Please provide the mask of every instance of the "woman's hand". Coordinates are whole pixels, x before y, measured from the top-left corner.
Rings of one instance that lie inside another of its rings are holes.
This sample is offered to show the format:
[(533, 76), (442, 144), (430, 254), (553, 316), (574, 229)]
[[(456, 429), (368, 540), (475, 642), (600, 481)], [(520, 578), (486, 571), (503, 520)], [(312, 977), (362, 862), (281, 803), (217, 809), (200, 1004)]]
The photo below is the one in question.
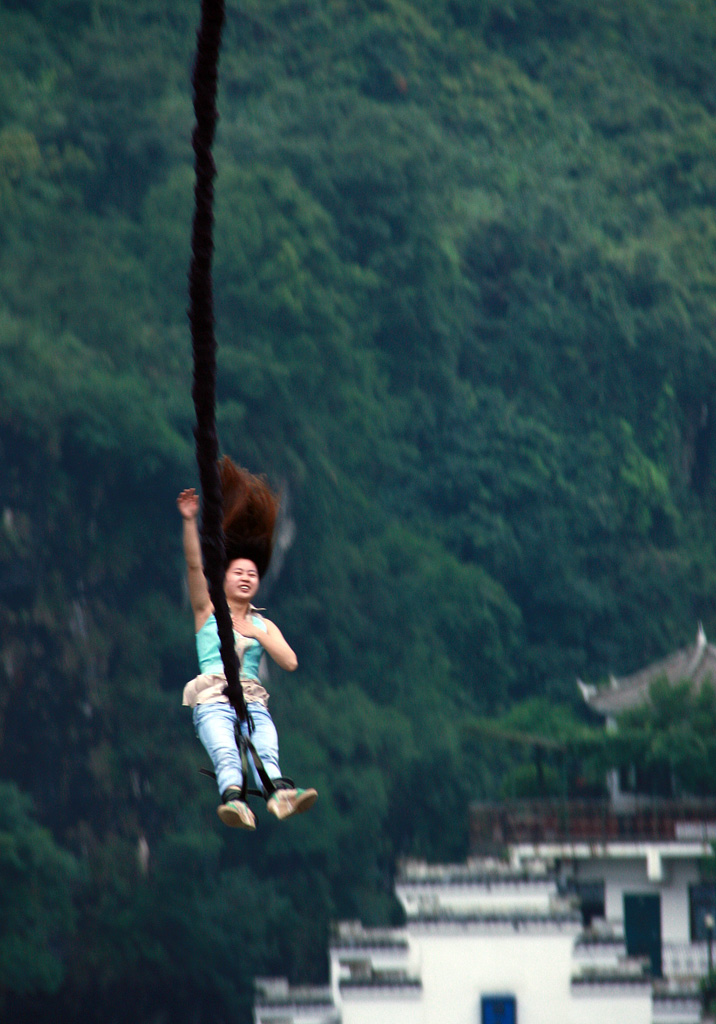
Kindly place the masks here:
[(234, 629), (242, 636), (255, 639), (261, 644), (268, 655), (277, 663), (279, 667), (287, 671), (293, 671), (297, 668), (298, 662), (295, 653), (286, 641), (277, 626), (268, 619), (263, 618), (264, 630), (251, 621), (234, 617), (233, 621)]
[(232, 616), (232, 620), (233, 626), (237, 633), (247, 638), (259, 639), (266, 634), (264, 630), (260, 630), (251, 620), (245, 617), (240, 619), (236, 616)]
[(183, 519), (188, 520), (196, 519), (199, 511), (199, 498), (194, 488), (190, 488), (182, 491), (177, 498), (177, 507)]

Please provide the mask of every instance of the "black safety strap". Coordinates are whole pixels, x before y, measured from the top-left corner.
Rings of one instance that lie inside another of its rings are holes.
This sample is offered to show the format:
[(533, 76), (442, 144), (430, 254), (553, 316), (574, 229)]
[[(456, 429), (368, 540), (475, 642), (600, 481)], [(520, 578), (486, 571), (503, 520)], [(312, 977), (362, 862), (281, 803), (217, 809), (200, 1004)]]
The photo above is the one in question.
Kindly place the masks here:
[[(216, 781), (216, 773), (211, 770), (203, 768), (198, 768), (199, 773)], [(253, 796), (262, 797), (263, 799), (263, 792), (257, 789), (247, 788), (246, 793)]]
[[(284, 789), (295, 789), (295, 783), (293, 779), (283, 776), (272, 780), (273, 787), (273, 791)], [(247, 787), (246, 792), (247, 795), (264, 798), (272, 794), (266, 794), (260, 790)], [(211, 770), (203, 768), (198, 768), (199, 773), (214, 780), (215, 781), (217, 777), (215, 772)]]
[(251, 754), (256, 771), (264, 791), (262, 795), (267, 799), (279, 788), (269, 776), (265, 769), (262, 761), (251, 740), (241, 732), (240, 724), (237, 720), (234, 725), (235, 738), (240, 752), (242, 772), (242, 779), (241, 800), (245, 801), (247, 792), (248, 776), (248, 758)]
[[(242, 784), (239, 799), (245, 802), (248, 795), (259, 796), (268, 800), (277, 790), (296, 788), (293, 780), (287, 777), (271, 778), (266, 771), (261, 758), (251, 740), (242, 734), (239, 721), (234, 724), (235, 739), (241, 756)], [(252, 759), (258, 776), (263, 787), (262, 792), (248, 787), (249, 769), (249, 754)], [(216, 773), (208, 769), (200, 768), (200, 773), (216, 780)]]

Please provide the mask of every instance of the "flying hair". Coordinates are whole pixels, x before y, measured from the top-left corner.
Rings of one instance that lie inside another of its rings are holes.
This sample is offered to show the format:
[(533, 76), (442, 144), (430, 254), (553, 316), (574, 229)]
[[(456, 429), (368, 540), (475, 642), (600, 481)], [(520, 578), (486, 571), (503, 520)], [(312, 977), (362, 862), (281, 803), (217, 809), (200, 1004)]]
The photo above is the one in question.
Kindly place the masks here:
[(260, 577), (264, 576), (270, 562), (273, 546), (273, 535), (279, 508), (280, 498), (272, 491), (265, 477), (251, 474), (248, 470), (236, 466), (227, 455), (220, 460), (219, 467), (223, 499), (223, 528), (225, 537), (226, 559), (227, 564), (238, 558), (247, 558), (255, 563)]

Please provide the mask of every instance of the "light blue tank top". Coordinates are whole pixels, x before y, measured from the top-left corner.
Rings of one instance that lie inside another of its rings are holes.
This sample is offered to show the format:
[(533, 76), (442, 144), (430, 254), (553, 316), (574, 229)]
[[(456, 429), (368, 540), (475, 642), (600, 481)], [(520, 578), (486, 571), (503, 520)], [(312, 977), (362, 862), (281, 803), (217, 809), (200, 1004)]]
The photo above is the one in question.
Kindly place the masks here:
[[(224, 669), (220, 653), (220, 643), (215, 615), (212, 613), (196, 635), (196, 643), (200, 672), (204, 674), (224, 674)], [(259, 680), (259, 666), (264, 650), (262, 645), (253, 638), (243, 638), (234, 630), (235, 641), (239, 642), (238, 652), (240, 663), (240, 678), (246, 680)], [(261, 629), (267, 631), (261, 616), (251, 614), (251, 621)], [(243, 646), (243, 653), (240, 653)]]

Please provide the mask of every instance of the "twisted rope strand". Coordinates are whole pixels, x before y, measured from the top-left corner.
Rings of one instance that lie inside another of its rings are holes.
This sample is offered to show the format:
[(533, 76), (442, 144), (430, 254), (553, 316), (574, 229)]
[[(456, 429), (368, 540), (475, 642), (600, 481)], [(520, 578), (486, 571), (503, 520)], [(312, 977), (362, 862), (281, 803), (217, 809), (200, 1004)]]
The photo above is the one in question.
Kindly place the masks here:
[(222, 523), (222, 495), (218, 464), (218, 441), (215, 422), (216, 354), (212, 281), (214, 180), (216, 172), (212, 149), (218, 117), (216, 104), (219, 53), (225, 13), (224, 0), (202, 0), (200, 26), (197, 33), (197, 48), (192, 78), (195, 116), (192, 144), (195, 156), (194, 212), (191, 242), (192, 254), (189, 275), (189, 318), (191, 326), (193, 361), (192, 395), (196, 417), (194, 432), (202, 499), (200, 533), (204, 570), (215, 613), (220, 643), (220, 651), (227, 681), (226, 693), (240, 720), (249, 719), (240, 682), (231, 616), (224, 590), (226, 554)]

